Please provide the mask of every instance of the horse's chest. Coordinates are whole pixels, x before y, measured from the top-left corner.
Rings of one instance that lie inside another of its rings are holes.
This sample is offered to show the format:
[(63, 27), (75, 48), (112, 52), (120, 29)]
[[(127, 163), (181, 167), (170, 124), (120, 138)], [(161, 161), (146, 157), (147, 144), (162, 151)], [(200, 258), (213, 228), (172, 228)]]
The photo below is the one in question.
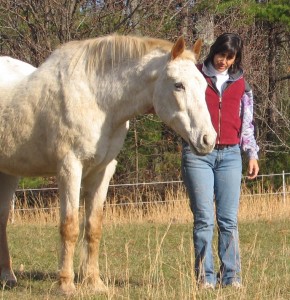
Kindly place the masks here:
[(97, 166), (102, 165), (100, 166), (106, 165), (112, 160), (116, 158), (123, 146), (124, 142), (129, 126), (129, 122), (126, 122), (114, 130), (112, 130), (106, 134), (102, 135), (96, 143), (95, 148), (94, 158), (93, 160), (95, 165)]

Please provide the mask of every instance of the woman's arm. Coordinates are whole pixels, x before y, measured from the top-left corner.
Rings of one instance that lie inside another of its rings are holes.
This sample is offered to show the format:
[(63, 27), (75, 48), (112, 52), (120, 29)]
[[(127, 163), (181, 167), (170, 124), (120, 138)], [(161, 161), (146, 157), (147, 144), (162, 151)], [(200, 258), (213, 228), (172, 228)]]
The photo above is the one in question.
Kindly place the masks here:
[(242, 150), (246, 152), (250, 160), (251, 159), (258, 159), (258, 154), (259, 148), (256, 142), (255, 136), (254, 136), (253, 113), (253, 94), (251, 89), (247, 90), (246, 90), (242, 98), (241, 114), (242, 118), (241, 140), (240, 142)]
[(253, 92), (249, 87), (245, 92), (242, 99), (242, 105), (241, 109), (242, 109), (241, 113), (242, 117), (241, 143), (241, 147), (247, 154), (249, 159), (248, 170), (248, 178), (253, 179), (257, 176), (259, 171), (258, 158), (258, 154), (259, 148), (256, 141), (254, 134), (253, 113)]

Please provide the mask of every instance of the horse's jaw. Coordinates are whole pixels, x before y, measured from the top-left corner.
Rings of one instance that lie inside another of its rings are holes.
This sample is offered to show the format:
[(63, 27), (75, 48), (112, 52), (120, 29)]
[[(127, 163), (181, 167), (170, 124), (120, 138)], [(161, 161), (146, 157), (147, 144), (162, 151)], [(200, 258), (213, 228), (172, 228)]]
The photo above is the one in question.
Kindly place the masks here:
[(189, 138), (185, 139), (184, 139), (188, 144), (192, 152), (197, 155), (203, 156), (213, 151), (215, 144), (215, 139), (216, 135), (211, 135), (210, 133), (202, 135), (199, 132), (197, 135), (197, 138), (191, 138), (189, 135)]
[(191, 150), (194, 154), (203, 156), (213, 151), (215, 144), (216, 139), (216, 135), (217, 135), (211, 123), (210, 122), (209, 126), (201, 127), (203, 126), (191, 128), (187, 136), (184, 140), (187, 142), (190, 147)]
[(192, 124), (186, 112), (182, 112), (176, 113), (171, 114), (157, 107), (155, 107), (156, 114), (160, 117), (161, 120), (171, 128), (187, 142), (191, 149), (194, 154), (201, 155), (205, 155), (211, 152), (215, 145), (216, 137), (216, 133), (212, 125), (210, 118), (206, 119), (203, 119), (203, 122), (194, 122), (197, 124)]
[(195, 146), (195, 144), (189, 140), (188, 143), (188, 144), (190, 148), (193, 153), (200, 156), (204, 156), (213, 151), (215, 144), (216, 143), (209, 144), (205, 146), (201, 147), (199, 147)]

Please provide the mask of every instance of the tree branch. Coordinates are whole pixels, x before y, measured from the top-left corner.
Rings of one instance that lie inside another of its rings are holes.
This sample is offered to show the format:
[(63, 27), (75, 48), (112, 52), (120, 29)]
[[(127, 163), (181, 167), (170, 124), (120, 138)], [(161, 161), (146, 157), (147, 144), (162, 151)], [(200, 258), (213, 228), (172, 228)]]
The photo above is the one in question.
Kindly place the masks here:
[(281, 77), (275, 80), (277, 81), (281, 81), (285, 80), (290, 79), (290, 73), (289, 75)]

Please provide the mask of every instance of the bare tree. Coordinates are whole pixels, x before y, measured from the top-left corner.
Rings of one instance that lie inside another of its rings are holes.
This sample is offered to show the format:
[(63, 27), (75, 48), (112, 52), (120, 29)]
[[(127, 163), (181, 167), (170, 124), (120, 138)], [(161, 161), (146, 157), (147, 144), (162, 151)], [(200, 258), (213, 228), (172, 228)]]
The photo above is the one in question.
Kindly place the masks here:
[(78, 29), (81, 23), (82, 19), (80, 8), (87, 1), (81, 0), (24, 0), (16, 1), (2, 0), (0, 6), (0, 27), (1, 53), (10, 55), (30, 62), (36, 66), (45, 59), (48, 55), (58, 44), (66, 42), (78, 36)]
[[(235, 32), (240, 34), (244, 42), (244, 49), (243, 66), (247, 80), (253, 88), (255, 99), (255, 116), (258, 142), (262, 153), (275, 151), (281, 153), (289, 151), (290, 132), (289, 123), (290, 103), (289, 99), (290, 85), (290, 73), (289, 56), (290, 38), (289, 27), (283, 25), (279, 22), (267, 22), (248, 17), (255, 14), (249, 12), (254, 1), (240, 1), (180, 0), (42, 0), (0, 0), (0, 54), (15, 57), (37, 66), (45, 60), (51, 52), (61, 44), (71, 40), (89, 38), (113, 33), (126, 34), (137, 34), (175, 41), (177, 37), (183, 34), (189, 47), (198, 38), (205, 40), (201, 60), (207, 55), (209, 48), (216, 37), (223, 32)], [(143, 181), (145, 177), (141, 165), (146, 165), (146, 161), (150, 163), (151, 171), (146, 173), (146, 180), (153, 180), (162, 176), (155, 170), (164, 170), (163, 165), (167, 165), (170, 172), (162, 172), (163, 179), (172, 179), (180, 174), (178, 161), (180, 154), (175, 152), (176, 158), (167, 163), (164, 158), (175, 149), (180, 140), (165, 126), (155, 126), (162, 131), (160, 141), (146, 144), (140, 142), (143, 128), (148, 126), (147, 117), (138, 117), (133, 123), (133, 131), (129, 134), (130, 142), (133, 147), (129, 148), (131, 160), (127, 160), (128, 152), (124, 151), (124, 156), (119, 156), (120, 163), (126, 166), (122, 170), (128, 172), (128, 176), (121, 177), (126, 182), (135, 180), (138, 172), (138, 180)], [(260, 5), (268, 5), (270, 1), (258, 1)], [(159, 119), (152, 117), (153, 121), (157, 123)], [(151, 154), (156, 152), (160, 155), (155, 155), (153, 159)]]

